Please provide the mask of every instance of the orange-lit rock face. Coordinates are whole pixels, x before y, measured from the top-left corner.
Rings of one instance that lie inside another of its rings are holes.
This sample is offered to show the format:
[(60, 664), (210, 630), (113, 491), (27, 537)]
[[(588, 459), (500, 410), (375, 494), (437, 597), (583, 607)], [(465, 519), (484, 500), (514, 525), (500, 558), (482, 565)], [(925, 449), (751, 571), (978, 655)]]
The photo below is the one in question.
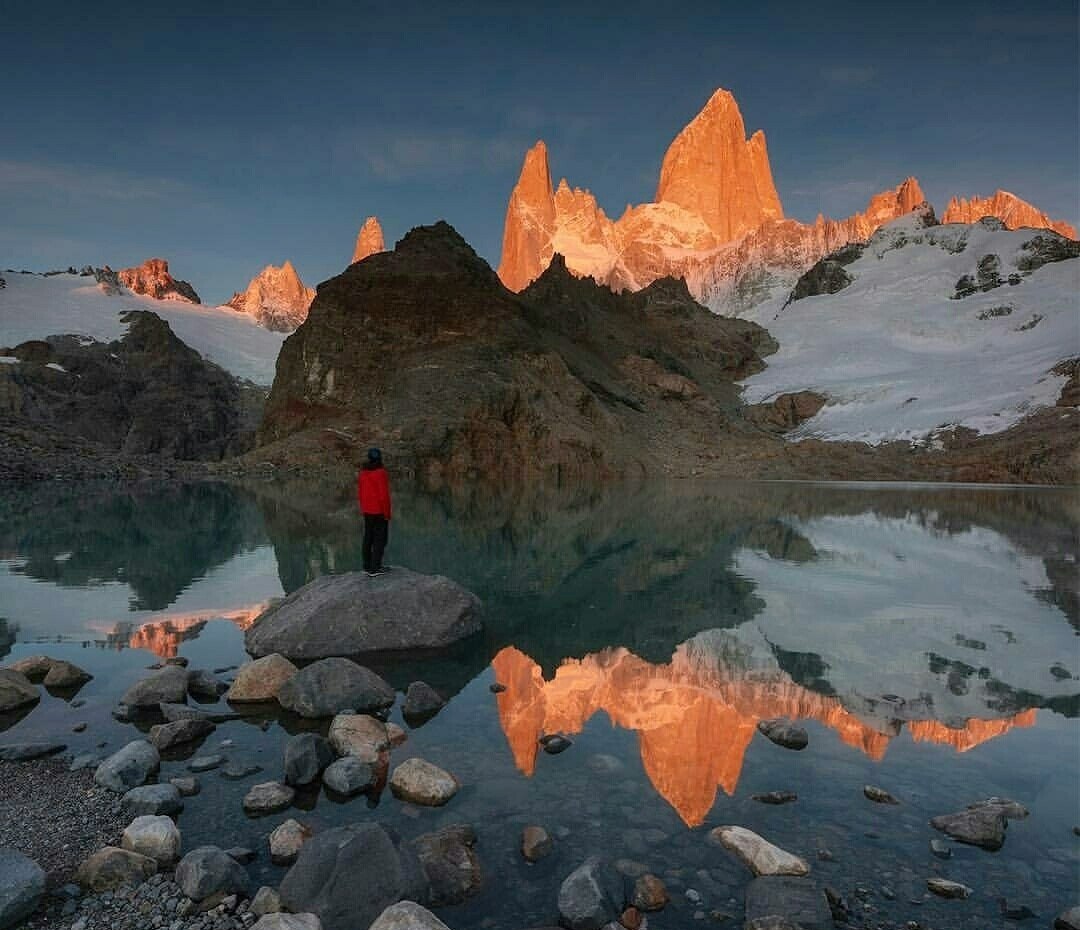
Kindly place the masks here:
[(170, 273), (168, 262), (160, 258), (150, 258), (138, 266), (121, 270), (118, 275), (121, 284), (135, 293), (152, 297), (156, 299), (170, 299), (183, 300), (200, 304), (200, 299), (192, 287), (185, 281), (174, 279)]
[(279, 267), (270, 265), (263, 269), (249, 284), (245, 291), (235, 293), (226, 306), (252, 316), (261, 325), (269, 329), (279, 331), (291, 331), (302, 323), (315, 296), (315, 290), (305, 286), (289, 260)]
[(728, 242), (766, 221), (783, 218), (782, 207), (772, 179), (764, 134), (759, 130), (747, 141), (743, 120), (735, 99), (727, 90), (718, 89), (701, 112), (682, 130), (669, 147), (663, 161), (655, 201), (673, 203), (700, 217), (716, 236), (718, 242)]
[(1053, 220), (1044, 212), (1013, 194), (999, 189), (990, 197), (954, 198), (950, 200), (941, 219), (942, 223), (973, 223), (986, 216), (998, 217), (1010, 230), (1024, 227), (1049, 228), (1071, 239), (1077, 239), (1077, 229), (1066, 222)]
[(269, 604), (264, 602), (230, 611), (202, 611), (184, 614), (170, 615), (135, 628), (121, 645), (147, 650), (162, 658), (168, 658), (176, 656), (181, 643), (196, 637), (210, 619), (225, 619), (242, 630), (248, 629)]
[(512, 290), (520, 291), (546, 268), (551, 256), (541, 263), (543, 253), (549, 249), (554, 232), (555, 202), (551, 184), (546, 145), (539, 140), (526, 154), (519, 179), (510, 196), (505, 219), (502, 254), (498, 274), (505, 285)]
[[(620, 648), (564, 661), (550, 681), (545, 681), (539, 666), (513, 646), (503, 649), (492, 661), (496, 679), (507, 687), (497, 698), (500, 721), (518, 769), (528, 776), (534, 772), (541, 734), (560, 731), (571, 734), (580, 732), (593, 714), (604, 711), (615, 725), (638, 732), (643, 769), (656, 789), (691, 827), (701, 824), (712, 807), (718, 787), (731, 796), (736, 790), (745, 756), (759, 720), (777, 717), (814, 720), (836, 731), (842, 741), (876, 760), (883, 758), (890, 741), (899, 731), (899, 723), (879, 730), (850, 714), (837, 699), (802, 688), (782, 671), (728, 670), (714, 656), (697, 653), (690, 643), (679, 646), (668, 665), (653, 665)], [(1005, 720), (968, 720), (963, 728), (951, 729), (933, 720), (907, 724), (915, 740), (948, 744), (963, 752), (1016, 726), (1032, 726), (1036, 718), (1034, 709)]]
[(373, 254), (385, 251), (384, 233), (376, 216), (369, 216), (365, 221), (357, 236), (351, 263), (356, 263)]

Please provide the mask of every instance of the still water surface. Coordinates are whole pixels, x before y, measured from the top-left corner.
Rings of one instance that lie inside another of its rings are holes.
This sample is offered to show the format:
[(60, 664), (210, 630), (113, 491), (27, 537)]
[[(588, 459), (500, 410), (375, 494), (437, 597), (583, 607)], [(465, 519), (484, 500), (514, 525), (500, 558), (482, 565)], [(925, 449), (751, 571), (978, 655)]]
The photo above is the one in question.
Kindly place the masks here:
[[(655, 482), (631, 487), (537, 489), (516, 495), (398, 493), (388, 562), (452, 576), (484, 599), (486, 631), (443, 656), (372, 665), (399, 689), (423, 678), (451, 700), (435, 718), (414, 730), (393, 761), (419, 754), (455, 773), (464, 787), (445, 809), (417, 809), (389, 797), (339, 803), (315, 791), (299, 796), (297, 810), (257, 820), (245, 817), (239, 803), (249, 784), (279, 776), (283, 740), (311, 724), (285, 715), (224, 723), (199, 751), (231, 739), (230, 755), (262, 764), (264, 772), (237, 783), (209, 773), (179, 819), (186, 849), (205, 842), (260, 848), (255, 879), (275, 883), (281, 876), (265, 853), (265, 835), (290, 815), (320, 826), (377, 818), (409, 837), (456, 821), (474, 824), (487, 881), (478, 898), (440, 913), (457, 930), (554, 924), (558, 883), (590, 853), (642, 863), (665, 879), (674, 900), (653, 926), (740, 926), (747, 870), (705, 839), (714, 826), (740, 823), (812, 862), (811, 881), (835, 886), (869, 922), (918, 920), (926, 928), (1016, 926), (1000, 916), (1000, 900), (1033, 909), (1043, 925), (1080, 898), (1080, 801), (1078, 507), (1075, 491), (903, 486)], [(132, 489), (41, 487), (0, 493), (0, 662), (39, 652), (73, 660), (96, 676), (77, 695), (48, 695), (30, 713), (0, 720), (4, 740), (62, 735), (74, 752), (120, 747), (135, 731), (109, 717), (118, 697), (156, 659), (183, 654), (194, 667), (219, 668), (244, 662), (242, 633), (268, 602), (322, 574), (359, 569), (361, 528), (348, 489), (300, 483), (237, 487), (203, 484)], [(957, 845), (948, 861), (931, 856), (929, 818), (991, 795), (1010, 796), (1031, 808), (1031, 818), (1013, 822), (998, 854)], [(797, 718), (810, 733), (810, 747), (799, 754), (773, 745), (755, 730), (759, 719)], [(521, 828), (542, 823), (557, 838), (554, 855), (528, 866), (518, 852)], [(967, 902), (928, 898), (924, 880), (938, 874), (974, 887)], [(573, 736), (573, 748), (555, 757), (539, 751), (537, 736), (556, 730)], [(750, 795), (775, 790), (797, 791), (799, 801), (777, 808), (752, 801)], [(896, 808), (863, 799), (863, 784), (881, 785), (903, 801)], [(191, 748), (163, 764), (162, 778), (182, 772)]]

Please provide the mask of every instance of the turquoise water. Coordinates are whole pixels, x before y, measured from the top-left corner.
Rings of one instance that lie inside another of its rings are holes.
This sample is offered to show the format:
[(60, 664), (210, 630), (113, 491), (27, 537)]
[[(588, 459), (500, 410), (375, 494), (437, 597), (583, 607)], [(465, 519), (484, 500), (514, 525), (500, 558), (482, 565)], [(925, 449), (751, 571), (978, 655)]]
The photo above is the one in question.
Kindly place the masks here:
[[(554, 922), (558, 883), (590, 853), (639, 862), (666, 880), (674, 901), (653, 926), (740, 926), (747, 870), (705, 838), (719, 824), (741, 824), (809, 860), (812, 881), (838, 888), (867, 925), (914, 920), (934, 928), (1012, 926), (1000, 916), (1000, 900), (1032, 908), (1045, 924), (1079, 897), (1078, 785), (1080, 686), (1077, 499), (1074, 491), (908, 486), (655, 482), (630, 487), (533, 489), (527, 493), (398, 494), (387, 561), (456, 578), (484, 599), (485, 631), (443, 656), (372, 665), (400, 690), (422, 678), (450, 700), (395, 753), (394, 761), (419, 754), (456, 774), (464, 788), (444, 809), (418, 809), (388, 797), (337, 803), (314, 790), (298, 797), (299, 810), (252, 821), (239, 802), (248, 785), (280, 774), (282, 742), (306, 724), (286, 715), (224, 723), (199, 751), (229, 740), (228, 754), (258, 762), (265, 771), (236, 783), (209, 773), (179, 819), (186, 849), (204, 842), (257, 847), (256, 880), (276, 882), (282, 871), (270, 865), (264, 836), (290, 815), (322, 827), (357, 819), (381, 819), (408, 837), (457, 821), (475, 825), (486, 882), (477, 898), (439, 913), (454, 930), (525, 927)], [(4, 740), (61, 735), (73, 751), (119, 747), (136, 732), (109, 714), (122, 691), (152, 663), (175, 653), (211, 670), (243, 662), (242, 630), (268, 601), (324, 573), (359, 569), (361, 531), (348, 488), (271, 483), (251, 486), (38, 487), (0, 492), (0, 662), (40, 652), (73, 660), (96, 676), (75, 696), (47, 696), (30, 713), (0, 721)], [(1010, 796), (1031, 808), (996, 854), (956, 844), (948, 861), (930, 855), (928, 819), (991, 795)], [(797, 717), (810, 733), (810, 746), (799, 754), (774, 746), (755, 730), (758, 719)], [(518, 852), (522, 826), (541, 823), (556, 837), (553, 856), (528, 866)], [(974, 888), (966, 902), (928, 898), (924, 880), (938, 874)], [(557, 757), (536, 751), (538, 734), (557, 730), (570, 734), (575, 745)], [(883, 786), (902, 801), (896, 808), (871, 804), (861, 794), (866, 783)], [(753, 801), (751, 794), (795, 790), (799, 801), (776, 808)], [(162, 777), (184, 770), (184, 757), (167, 760)]]

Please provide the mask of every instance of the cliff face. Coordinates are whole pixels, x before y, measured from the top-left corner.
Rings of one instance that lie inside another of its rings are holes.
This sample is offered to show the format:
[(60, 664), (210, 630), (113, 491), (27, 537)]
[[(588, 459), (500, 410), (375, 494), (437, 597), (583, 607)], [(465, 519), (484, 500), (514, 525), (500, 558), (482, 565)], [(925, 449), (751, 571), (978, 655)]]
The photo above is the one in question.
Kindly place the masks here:
[(188, 282), (173, 278), (169, 272), (168, 262), (160, 258), (150, 258), (138, 266), (121, 270), (118, 274), (119, 283), (135, 293), (152, 297), (156, 299), (172, 299), (186, 301), (197, 304), (201, 302), (199, 296)]
[(1047, 228), (1074, 240), (1078, 238), (1076, 228), (1065, 222), (1053, 220), (1044, 212), (1013, 194), (999, 189), (990, 197), (973, 197), (969, 199), (955, 197), (950, 200), (942, 217), (942, 223), (973, 223), (987, 216), (996, 217), (1004, 222), (1007, 228), (1014, 229), (1024, 227)]
[(269, 264), (251, 281), (245, 291), (235, 293), (226, 306), (253, 317), (260, 325), (273, 331), (286, 332), (294, 330), (306, 317), (308, 309), (315, 295), (314, 289), (306, 287), (290, 262), (286, 260), (280, 268)]
[(356, 263), (371, 255), (385, 250), (384, 235), (377, 217), (369, 215), (358, 233), (351, 262)]

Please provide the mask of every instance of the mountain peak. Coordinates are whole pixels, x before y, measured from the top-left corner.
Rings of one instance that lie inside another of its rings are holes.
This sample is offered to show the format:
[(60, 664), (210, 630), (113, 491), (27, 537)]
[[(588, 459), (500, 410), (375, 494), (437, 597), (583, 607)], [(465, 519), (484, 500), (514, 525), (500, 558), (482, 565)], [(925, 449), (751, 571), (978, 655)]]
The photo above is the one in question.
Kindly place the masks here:
[(383, 231), (376, 216), (368, 216), (358, 233), (351, 263), (359, 262), (373, 254), (385, 251), (385, 245)]
[(121, 284), (137, 294), (149, 296), (158, 299), (182, 300), (197, 304), (201, 302), (199, 296), (188, 282), (173, 278), (169, 272), (168, 262), (161, 258), (149, 258), (138, 266), (121, 270), (117, 275)]
[(994, 216), (1001, 220), (1007, 228), (1014, 229), (1022, 227), (1047, 228), (1071, 239), (1077, 239), (1077, 229), (1063, 220), (1053, 220), (1046, 213), (1011, 192), (999, 189), (990, 197), (973, 196), (969, 199), (954, 196), (949, 202), (942, 216), (942, 223), (974, 223), (986, 216)]
[(539, 139), (525, 154), (519, 178), (510, 195), (506, 213), (502, 251), (498, 275), (510, 290), (520, 291), (543, 271), (542, 253), (549, 243), (553, 234), (556, 214), (555, 199), (552, 188), (546, 143)]
[(305, 287), (291, 262), (287, 260), (279, 267), (269, 264), (255, 276), (244, 291), (235, 293), (225, 306), (251, 316), (262, 326), (273, 331), (288, 332), (297, 328), (304, 320), (316, 292), (311, 288)]

